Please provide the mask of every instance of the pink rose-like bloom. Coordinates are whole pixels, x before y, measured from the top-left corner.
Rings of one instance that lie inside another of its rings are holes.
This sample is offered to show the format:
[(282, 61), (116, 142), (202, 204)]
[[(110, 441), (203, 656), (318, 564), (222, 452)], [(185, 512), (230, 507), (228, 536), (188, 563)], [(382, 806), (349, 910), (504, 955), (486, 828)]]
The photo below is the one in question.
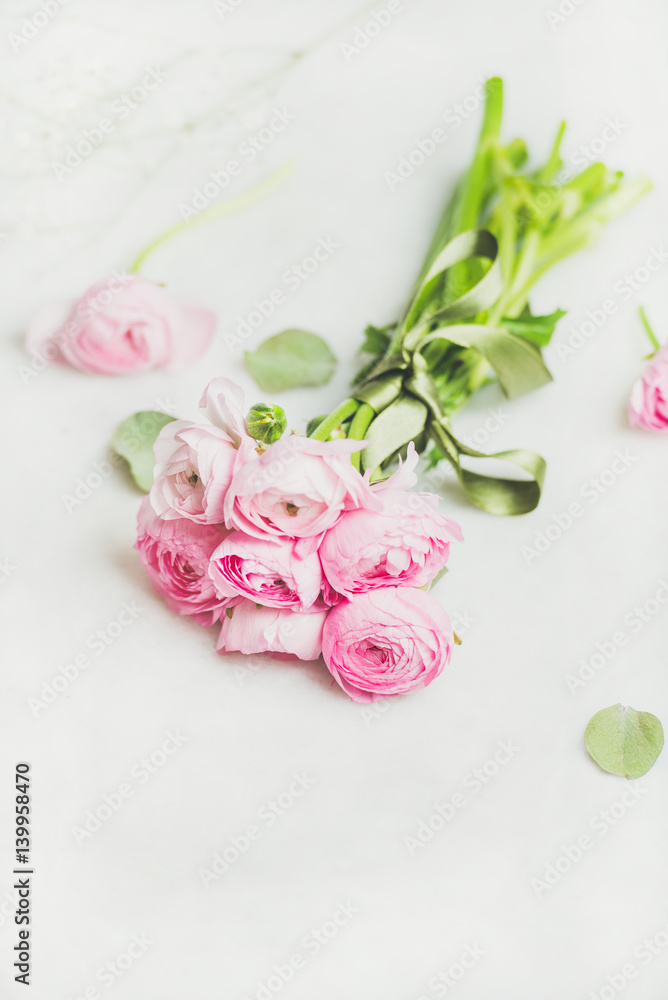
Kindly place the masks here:
[(363, 442), (342, 439), (328, 442), (323, 442), (295, 435), (274, 443), (252, 462), (248, 462), (236, 472), (225, 501), (226, 524), (257, 537), (285, 535), (296, 538), (314, 538), (335, 524), (343, 511), (364, 505), (372, 508), (376, 503), (368, 483), (352, 465), (349, 455), (363, 447)]
[(449, 617), (435, 597), (422, 590), (402, 587), (388, 587), (353, 596), (351, 601), (343, 602), (329, 612), (324, 626), (322, 643), (324, 660), (333, 677), (354, 701), (368, 702), (427, 686), (438, 676), (449, 661), (453, 642), (453, 632)]
[(316, 660), (321, 653), (323, 625), (327, 616), (327, 611), (300, 614), (289, 610), (263, 607), (257, 607), (252, 601), (244, 600), (222, 617), (222, 625), (217, 647), (218, 652), (239, 652), (247, 654), (271, 652), (279, 656), (296, 657), (302, 660)]
[(214, 332), (216, 320), (212, 312), (198, 306), (175, 300), (164, 288), (135, 275), (116, 274), (90, 287), (78, 301), (47, 303), (34, 314), (26, 335), (26, 348), (30, 353), (45, 354), (85, 372), (105, 374), (127, 374), (158, 368), (179, 371), (195, 362), (209, 346)]
[(254, 453), (254, 443), (247, 433), (242, 415), (243, 399), (241, 389), (228, 379), (218, 378), (210, 382), (201, 400), (201, 409), (216, 425), (194, 424), (181, 420), (170, 422), (162, 429), (154, 444), (156, 462), (153, 485), (150, 495), (153, 508), (163, 519), (187, 518), (198, 523), (222, 523), (224, 519), (224, 500), (235, 470)]
[(164, 519), (177, 519), (186, 518), (198, 523), (222, 524), (224, 517), (223, 510), (225, 495), (231, 481), (238, 453), (231, 439), (220, 429), (207, 425), (191, 424), (181, 419), (169, 423), (162, 428), (154, 444), (156, 463), (150, 497), (154, 511)]
[(649, 430), (664, 431), (668, 430), (668, 344), (656, 353), (640, 378), (634, 384), (629, 402), (628, 414), (631, 426), (637, 426)]
[[(388, 489), (375, 494), (382, 505), (380, 510), (357, 509), (345, 513), (333, 528), (327, 531), (321, 544), (319, 552), (324, 573), (333, 591), (346, 597), (373, 589), (390, 586), (422, 587), (435, 578), (448, 561), (451, 540), (464, 540), (459, 525), (436, 512), (438, 497)], [(330, 603), (335, 603), (330, 592), (326, 592)]]
[(276, 608), (290, 608), (296, 611), (306, 611), (313, 606), (319, 596), (322, 585), (322, 572), (317, 553), (313, 552), (301, 557), (295, 552), (295, 542), (291, 539), (280, 540), (256, 538), (234, 530), (221, 543), (212, 556), (208, 573), (220, 594), (241, 595), (263, 605)]
[(200, 525), (187, 520), (163, 520), (156, 516), (150, 504), (149, 497), (144, 497), (138, 515), (138, 536), (135, 546), (158, 594), (164, 597), (170, 610), (181, 615), (190, 615), (203, 625), (213, 625), (225, 610), (239, 599), (221, 597), (216, 591), (208, 573), (209, 559), (224, 535), (224, 529), (208, 525)]

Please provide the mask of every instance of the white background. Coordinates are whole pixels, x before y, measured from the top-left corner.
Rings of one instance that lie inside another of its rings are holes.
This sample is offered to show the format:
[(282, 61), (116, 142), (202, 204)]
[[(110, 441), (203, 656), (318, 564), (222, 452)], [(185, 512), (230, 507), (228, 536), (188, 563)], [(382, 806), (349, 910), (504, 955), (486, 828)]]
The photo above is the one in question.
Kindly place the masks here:
[[(594, 711), (620, 701), (668, 720), (667, 615), (664, 605), (638, 629), (635, 614), (668, 581), (665, 440), (627, 427), (625, 403), (647, 348), (635, 310), (644, 303), (660, 337), (668, 337), (668, 301), (663, 268), (631, 295), (614, 290), (667, 240), (666, 42), (668, 15), (659, 0), (587, 0), (551, 26), (545, 0), (405, 0), (385, 30), (351, 57), (349, 48), (373, 8), (350, 2), (244, 0), (228, 14), (201, 3), (72, 0), (25, 44), (10, 44), (38, 4), (5, 3), (0, 32), (4, 83), (1, 233), (5, 517), (0, 554), (12, 569), (3, 583), (3, 673), (0, 975), (5, 997), (27, 995), (12, 979), (12, 773), (15, 760), (31, 760), (34, 774), (34, 1000), (100, 996), (114, 1000), (240, 1000), (263, 995), (260, 986), (299, 952), (307, 961), (279, 993), (287, 1000), (408, 1000), (445, 995), (431, 979), (455, 964), (468, 946), (484, 954), (446, 994), (461, 1000), (559, 1000), (613, 995), (605, 982), (631, 961), (638, 973), (622, 987), (628, 1000), (657, 1000), (668, 976), (666, 852), (668, 829), (667, 756), (633, 785), (599, 770), (583, 750), (583, 728)], [(431, 687), (371, 715), (332, 686), (324, 665), (266, 661), (259, 670), (215, 654), (215, 633), (169, 613), (153, 592), (132, 549), (139, 494), (118, 470), (69, 513), (63, 499), (107, 457), (107, 443), (121, 418), (168, 398), (181, 416), (194, 416), (202, 387), (224, 373), (244, 384), (250, 404), (261, 394), (222, 339), (323, 237), (341, 246), (260, 328), (248, 346), (289, 325), (326, 335), (342, 362), (327, 389), (294, 391), (282, 400), (296, 429), (343, 397), (363, 325), (393, 321), (403, 306), (445, 198), (472, 152), (481, 109), (447, 129), (447, 141), (394, 192), (385, 177), (410, 150), (494, 73), (506, 79), (505, 136), (523, 135), (537, 158), (546, 156), (560, 117), (567, 118), (566, 160), (601, 135), (609, 118), (625, 126), (604, 152), (610, 166), (653, 177), (657, 190), (605, 232), (597, 247), (560, 266), (539, 284), (535, 310), (568, 309), (548, 356), (556, 383), (510, 405), (486, 388), (457, 420), (459, 435), (474, 434), (500, 406), (503, 423), (482, 448), (533, 447), (548, 458), (548, 475), (541, 507), (529, 516), (504, 520), (476, 511), (446, 479), (443, 510), (461, 522), (465, 535), (437, 592), (464, 634), (449, 670)], [(51, 367), (26, 381), (21, 336), (32, 309), (53, 296), (74, 296), (115, 268), (127, 266), (147, 242), (180, 219), (180, 208), (279, 107), (295, 119), (219, 198), (234, 197), (293, 160), (293, 175), (252, 208), (183, 235), (151, 256), (143, 273), (214, 308), (220, 318), (215, 345), (187, 374), (107, 379)], [(52, 167), (152, 65), (162, 67), (166, 80), (62, 181)], [(29, 703), (132, 600), (142, 609), (136, 621), (43, 711)], [(199, 874), (252, 823), (262, 830), (258, 841), (206, 889)], [(134, 793), (98, 831), (78, 843), (73, 830), (128, 780)], [(466, 802), (425, 846), (410, 853), (405, 841), (458, 791)], [(302, 772), (315, 782), (270, 827), (257, 814)], [(129, 776), (140, 760), (159, 750), (170, 729), (188, 739), (145, 783)], [(592, 847), (547, 891), (532, 886), (582, 835)], [(627, 642), (573, 692), (566, 682), (620, 629)], [(571, 355), (557, 352), (609, 297), (619, 309)], [(584, 512), (538, 557), (523, 553), (575, 500)], [(135, 933), (153, 943), (110, 987), (97, 971), (125, 953)], [(358, 911), (318, 953), (303, 940), (348, 902)], [(493, 758), (502, 739), (520, 748), (475, 795), (468, 774)], [(617, 450), (627, 455), (627, 470), (591, 501), (591, 479), (610, 469)], [(635, 950), (657, 933), (663, 945), (649, 963)], [(613, 807), (614, 826), (598, 814)]]

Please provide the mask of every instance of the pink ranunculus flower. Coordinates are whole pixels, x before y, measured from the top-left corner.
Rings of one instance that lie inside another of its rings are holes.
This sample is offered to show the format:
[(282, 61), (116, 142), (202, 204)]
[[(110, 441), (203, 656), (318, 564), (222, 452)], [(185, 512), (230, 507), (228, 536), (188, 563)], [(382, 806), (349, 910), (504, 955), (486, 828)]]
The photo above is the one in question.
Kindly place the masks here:
[(668, 344), (658, 350), (641, 376), (634, 384), (629, 402), (628, 413), (631, 426), (658, 431), (668, 431)]
[(323, 625), (327, 616), (327, 611), (300, 614), (290, 610), (256, 606), (252, 601), (244, 600), (224, 615), (217, 647), (218, 652), (239, 652), (247, 654), (270, 652), (282, 657), (296, 657), (302, 660), (316, 660), (321, 653)]
[(255, 460), (244, 465), (236, 471), (225, 501), (226, 524), (257, 537), (286, 535), (290, 537), (315, 539), (335, 524), (343, 511), (364, 505), (373, 508), (376, 502), (369, 484), (350, 462), (350, 455), (364, 446), (363, 442), (343, 439), (323, 442), (295, 435), (271, 445)]
[(175, 300), (164, 288), (137, 276), (114, 273), (111, 277), (94, 285), (78, 300), (45, 304), (33, 316), (26, 335), (26, 348), (31, 354), (43, 354), (83, 371), (102, 374), (128, 374), (161, 367), (174, 371), (182, 370), (199, 359), (212, 341), (216, 320), (214, 313), (199, 306)]
[(353, 596), (352, 600), (343, 602), (329, 612), (323, 631), (323, 654), (330, 673), (352, 699), (359, 702), (369, 702), (388, 696), (402, 694), (428, 685), (438, 676), (449, 661), (453, 642), (453, 630), (448, 616), (436, 598), (423, 590), (403, 587), (386, 587)]
[(349, 598), (354, 594), (389, 586), (422, 587), (431, 582), (446, 565), (452, 540), (463, 541), (460, 525), (437, 512), (438, 499), (435, 495), (412, 493), (401, 490), (384, 489), (376, 494), (382, 505), (380, 510), (359, 509), (346, 512), (334, 526), (326, 532), (319, 550), (323, 570), (329, 585), (326, 595), (330, 603), (336, 603), (331, 591)]
[(221, 543), (212, 555), (208, 573), (220, 594), (241, 595), (265, 606), (277, 608), (289, 608), (295, 611), (306, 611), (313, 607), (319, 597), (322, 585), (322, 571), (317, 552), (307, 553), (302, 557), (295, 552), (296, 544), (293, 539), (256, 538), (233, 530)]
[(200, 403), (201, 411), (213, 422), (209, 424), (194, 424), (182, 420), (170, 422), (160, 432), (154, 446), (156, 462), (153, 485), (150, 495), (154, 511), (164, 519), (187, 518), (200, 523), (222, 523), (224, 519), (224, 501), (235, 469), (256, 456), (254, 442), (247, 433), (243, 413), (243, 393), (239, 386), (227, 378), (214, 378), (207, 386)]
[(224, 519), (224, 499), (240, 456), (233, 442), (224, 431), (210, 425), (192, 424), (183, 420), (174, 420), (163, 427), (154, 444), (156, 463), (150, 497), (154, 511), (163, 519), (187, 519), (202, 524), (221, 524)]
[(170, 610), (179, 614), (192, 616), (203, 625), (213, 625), (225, 610), (237, 602), (238, 598), (222, 597), (216, 591), (208, 573), (209, 560), (225, 533), (224, 529), (211, 525), (200, 525), (188, 520), (161, 520), (153, 511), (148, 497), (144, 497), (138, 515), (138, 538), (135, 546), (157, 592), (164, 597)]

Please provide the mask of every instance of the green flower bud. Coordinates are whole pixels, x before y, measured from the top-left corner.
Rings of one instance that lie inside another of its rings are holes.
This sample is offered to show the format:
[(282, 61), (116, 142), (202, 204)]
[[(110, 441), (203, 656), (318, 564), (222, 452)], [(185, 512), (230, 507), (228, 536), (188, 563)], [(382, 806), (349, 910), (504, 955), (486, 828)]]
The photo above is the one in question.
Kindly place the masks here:
[(284, 411), (280, 406), (258, 403), (251, 408), (246, 418), (246, 424), (248, 432), (253, 439), (268, 445), (278, 441), (286, 429), (287, 421)]

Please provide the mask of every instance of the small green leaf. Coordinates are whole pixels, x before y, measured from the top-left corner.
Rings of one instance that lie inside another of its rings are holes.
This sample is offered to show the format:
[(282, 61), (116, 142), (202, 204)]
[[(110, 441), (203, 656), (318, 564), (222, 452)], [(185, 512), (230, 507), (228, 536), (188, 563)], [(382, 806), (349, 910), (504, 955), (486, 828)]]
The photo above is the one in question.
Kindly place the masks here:
[(303, 330), (289, 329), (273, 336), (263, 342), (255, 352), (245, 352), (245, 359), (249, 369), (260, 388), (266, 392), (277, 392), (295, 387), (324, 385), (329, 381), (337, 364), (337, 360), (324, 340), (315, 334)]
[(117, 429), (111, 441), (111, 448), (127, 461), (134, 481), (143, 492), (149, 492), (153, 483), (153, 471), (155, 463), (153, 445), (161, 429), (175, 418), (158, 411), (140, 411), (127, 418)]
[(664, 745), (663, 728), (658, 718), (651, 713), (639, 711), (617, 704), (596, 713), (588, 723), (585, 733), (585, 746), (596, 763), (605, 771), (629, 778), (639, 778), (649, 771), (656, 761)]
[(364, 335), (364, 341), (361, 348), (362, 352), (374, 355), (385, 354), (389, 346), (391, 339), (389, 331), (393, 331), (396, 327), (396, 323), (386, 327), (380, 328), (370, 325), (365, 328)]
[(557, 322), (567, 313), (563, 310), (557, 309), (553, 313), (541, 316), (533, 316), (527, 310), (520, 316), (514, 319), (502, 318), (501, 324), (513, 334), (526, 338), (540, 348), (547, 346), (552, 338)]

